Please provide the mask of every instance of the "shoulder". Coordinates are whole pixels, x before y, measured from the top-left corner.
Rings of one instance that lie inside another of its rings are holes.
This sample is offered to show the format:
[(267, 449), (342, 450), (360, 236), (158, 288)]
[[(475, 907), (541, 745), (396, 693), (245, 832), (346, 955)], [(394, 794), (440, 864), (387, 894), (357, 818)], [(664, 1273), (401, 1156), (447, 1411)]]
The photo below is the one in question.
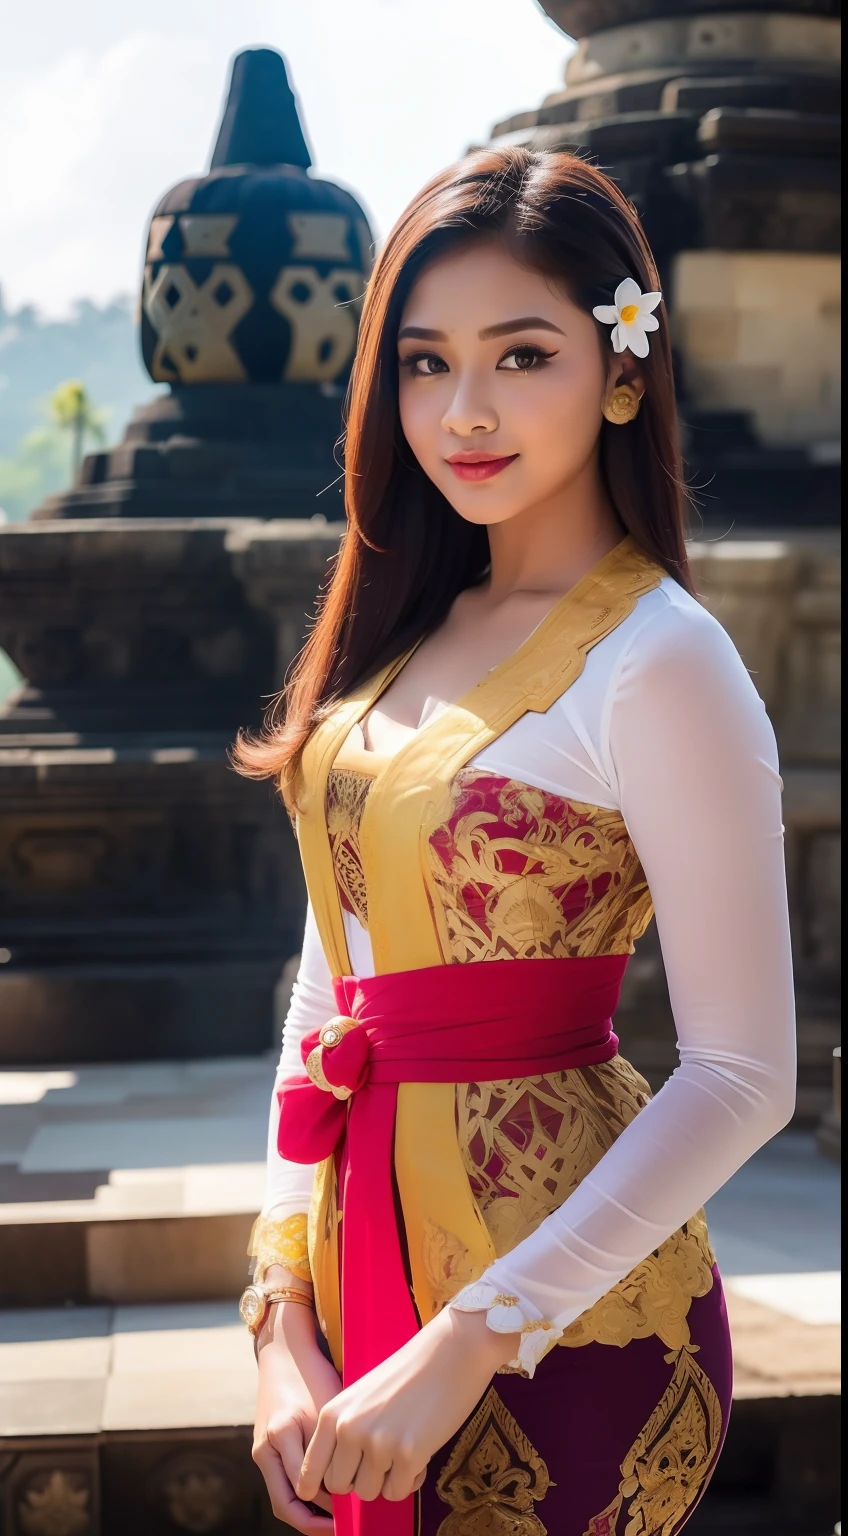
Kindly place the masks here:
[(682, 681), (723, 686), (758, 700), (755, 685), (734, 643), (724, 627), (700, 602), (670, 577), (665, 577), (656, 589), (640, 598), (630, 622), (619, 656), (619, 684), (638, 682), (660, 686), (665, 679), (669, 685)]
[(727, 631), (699, 602), (669, 578), (637, 605), (642, 617), (618, 658), (607, 707), (607, 742), (615, 757), (615, 744), (625, 740), (651, 755), (661, 741), (668, 752), (710, 761), (715, 771), (746, 756), (777, 766), (775, 735), (753, 677)]

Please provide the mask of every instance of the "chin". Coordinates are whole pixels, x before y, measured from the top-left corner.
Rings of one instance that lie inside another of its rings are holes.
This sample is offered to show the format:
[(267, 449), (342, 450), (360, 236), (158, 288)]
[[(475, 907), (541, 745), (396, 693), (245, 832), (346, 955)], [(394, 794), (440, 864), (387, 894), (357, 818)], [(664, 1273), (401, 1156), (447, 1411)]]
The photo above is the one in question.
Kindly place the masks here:
[(481, 497), (479, 501), (458, 503), (455, 498), (449, 498), (455, 510), (465, 521), (480, 526), (490, 526), (507, 521), (521, 513), (524, 504), (512, 501), (507, 504)]

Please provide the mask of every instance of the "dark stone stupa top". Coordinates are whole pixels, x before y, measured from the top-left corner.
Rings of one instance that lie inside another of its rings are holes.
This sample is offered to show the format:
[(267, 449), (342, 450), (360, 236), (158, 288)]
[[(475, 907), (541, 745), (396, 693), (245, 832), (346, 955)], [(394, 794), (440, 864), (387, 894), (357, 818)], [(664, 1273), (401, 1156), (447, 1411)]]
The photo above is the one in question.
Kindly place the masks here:
[(229, 93), (217, 141), (211, 157), (210, 170), (233, 165), (267, 166), (285, 164), (308, 169), (312, 163), (282, 56), (272, 50), (261, 48), (243, 52), (235, 59)]
[(341, 429), (341, 404), (355, 349), (360, 305), (372, 260), (372, 237), (363, 209), (349, 191), (311, 173), (311, 157), (284, 59), (277, 51), (258, 47), (239, 54), (234, 61), (229, 92), (208, 173), (181, 181), (164, 194), (150, 220), (142, 289), (141, 347), (148, 374), (171, 390), (134, 414), (121, 445), (86, 458), (77, 487), (45, 503), (35, 517), (215, 517), (344, 516), (334, 447)]

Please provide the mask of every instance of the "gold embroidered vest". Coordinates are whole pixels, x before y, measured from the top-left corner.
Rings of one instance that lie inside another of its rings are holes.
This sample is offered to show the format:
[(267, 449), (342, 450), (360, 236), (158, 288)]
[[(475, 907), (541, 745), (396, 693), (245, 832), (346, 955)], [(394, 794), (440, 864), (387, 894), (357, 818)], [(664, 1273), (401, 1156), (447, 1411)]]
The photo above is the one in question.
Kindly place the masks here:
[[(331, 973), (352, 974), (342, 912), (349, 911), (368, 930), (376, 973), (478, 961), (630, 953), (653, 915), (646, 879), (620, 813), (565, 799), (526, 784), (467, 766), (528, 710), (545, 712), (581, 673), (589, 649), (613, 631), (665, 573), (627, 538), (557, 603), (529, 640), (462, 699), (421, 728), (399, 752), (388, 758), (354, 748), (347, 739), (412, 653), (407, 652), (339, 705), (313, 733), (304, 752), (296, 827), (307, 885)], [(400, 1085), (394, 1158), (414, 1296), (422, 1322), (563, 1203), (648, 1100), (649, 1087), (622, 1056), (600, 1066), (499, 1083)], [(688, 1303), (712, 1286), (712, 1256), (701, 1212), (567, 1330), (561, 1344), (617, 1343), (657, 1333), (673, 1349), (688, 1343)], [(318, 1170), (309, 1225), (309, 1256), (320, 1318), (337, 1362), (341, 1354), (335, 1169), (331, 1159)], [(425, 1166), (418, 1154), (424, 1127), (439, 1156)]]

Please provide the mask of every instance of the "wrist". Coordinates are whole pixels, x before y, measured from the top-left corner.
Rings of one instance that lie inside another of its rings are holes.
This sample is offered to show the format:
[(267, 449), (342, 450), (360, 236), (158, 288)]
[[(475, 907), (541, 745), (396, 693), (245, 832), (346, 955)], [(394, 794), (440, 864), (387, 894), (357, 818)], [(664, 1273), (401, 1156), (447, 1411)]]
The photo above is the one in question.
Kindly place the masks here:
[(277, 1288), (287, 1288), (299, 1290), (311, 1298), (313, 1294), (313, 1288), (312, 1283), (280, 1263), (275, 1263), (264, 1268), (261, 1278), (261, 1283), (266, 1289)]
[(279, 1302), (273, 1304), (255, 1340), (255, 1352), (258, 1359), (262, 1349), (271, 1348), (275, 1353), (286, 1352), (295, 1356), (311, 1348), (318, 1348), (314, 1311), (298, 1302)]
[(442, 1316), (449, 1315), (449, 1333), (452, 1341), (463, 1345), (474, 1358), (485, 1362), (493, 1373), (516, 1358), (521, 1344), (521, 1332), (503, 1334), (489, 1327), (485, 1310), (461, 1311), (448, 1306)]

